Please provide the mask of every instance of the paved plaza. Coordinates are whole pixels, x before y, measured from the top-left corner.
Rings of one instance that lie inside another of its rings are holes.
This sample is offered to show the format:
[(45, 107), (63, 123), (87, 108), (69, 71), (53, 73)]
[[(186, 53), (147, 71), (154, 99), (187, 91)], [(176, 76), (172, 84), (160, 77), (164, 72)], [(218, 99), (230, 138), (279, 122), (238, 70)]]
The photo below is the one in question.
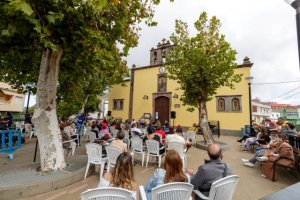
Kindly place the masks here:
[[(222, 136), (219, 140), (227, 143), (230, 147), (230, 149), (224, 152), (224, 159), (232, 168), (235, 174), (239, 175), (241, 178), (234, 194), (234, 200), (255, 200), (284, 188), (299, 181), (300, 179), (300, 173), (296, 171), (287, 171), (289, 170), (279, 168), (276, 175), (277, 181), (273, 182), (265, 178), (261, 177), (261, 166), (258, 164), (253, 168), (244, 167), (240, 159), (243, 158), (250, 158), (253, 154), (249, 152), (243, 152), (236, 141), (238, 137), (230, 136)], [(99, 179), (99, 173), (97, 172), (88, 176), (86, 180), (82, 180), (72, 185), (43, 194), (25, 199), (39, 199), (48, 200), (69, 199), (71, 200), (80, 199), (80, 194), (87, 189), (97, 187)], [(14, 154), (14, 160), (8, 160), (5, 154), (0, 154), (0, 178), (3, 178), (3, 174), (10, 170), (19, 166), (31, 164), (33, 160), (35, 144), (36, 138), (28, 139), (22, 148)], [(196, 169), (207, 157), (206, 151), (193, 147), (188, 151), (188, 168)], [(148, 168), (141, 166), (139, 161), (135, 167), (135, 177), (138, 185), (145, 185), (147, 180), (153, 173), (157, 166), (153, 164), (149, 165)], [(83, 139), (82, 146), (76, 149), (76, 157), (82, 157), (85, 153), (85, 145), (86, 141)], [(68, 157), (67, 162), (70, 161)]]

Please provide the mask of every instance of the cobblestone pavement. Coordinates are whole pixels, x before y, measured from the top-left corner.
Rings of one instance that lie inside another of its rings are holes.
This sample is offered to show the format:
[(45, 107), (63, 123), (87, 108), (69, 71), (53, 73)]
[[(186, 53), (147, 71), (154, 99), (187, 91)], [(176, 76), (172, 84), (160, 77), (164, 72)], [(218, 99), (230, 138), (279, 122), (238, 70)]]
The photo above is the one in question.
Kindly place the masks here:
[[(230, 149), (224, 152), (224, 161), (228, 163), (232, 168), (235, 174), (239, 175), (241, 177), (233, 197), (234, 200), (255, 200), (274, 192), (282, 189), (287, 186), (300, 181), (300, 173), (292, 170), (290, 171), (279, 167), (276, 174), (277, 181), (273, 182), (265, 178), (261, 177), (261, 167), (258, 163), (254, 168), (249, 168), (244, 166), (240, 159), (243, 158), (249, 158), (253, 156), (253, 154), (249, 152), (243, 152), (236, 141), (238, 137), (230, 136), (221, 136), (219, 140), (227, 143), (230, 147)], [(31, 199), (36, 200), (40, 199), (47, 200), (56, 200), (60, 199), (69, 200), (67, 199), (73, 200), (80, 199), (80, 194), (87, 189), (97, 187), (99, 180), (99, 173), (97, 172), (92, 175), (88, 176), (86, 180), (83, 180), (74, 184), (54, 191), (26, 199), (27, 200)], [(15, 158), (14, 160), (8, 160), (5, 154), (0, 154), (0, 173), (1, 173), (12, 167), (32, 162), (35, 144), (35, 139), (26, 140), (25, 146), (14, 154)], [(197, 169), (200, 164), (203, 164), (205, 158), (207, 159), (207, 152), (193, 147), (188, 152), (188, 168)], [(152, 164), (147, 167), (141, 167), (141, 165), (139, 161), (135, 167), (135, 175), (138, 185), (145, 185), (147, 180), (153, 173), (157, 166), (157, 165)], [(85, 154), (84, 141), (82, 146), (76, 150), (76, 155), (81, 155)]]

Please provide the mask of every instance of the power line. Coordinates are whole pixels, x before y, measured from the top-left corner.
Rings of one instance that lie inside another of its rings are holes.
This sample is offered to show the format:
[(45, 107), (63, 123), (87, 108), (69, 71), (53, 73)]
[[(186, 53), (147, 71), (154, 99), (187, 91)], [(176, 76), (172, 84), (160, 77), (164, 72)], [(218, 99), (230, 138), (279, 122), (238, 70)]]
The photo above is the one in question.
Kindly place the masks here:
[(292, 81), (289, 81), (275, 82), (259, 83), (252, 83), (252, 85), (265, 85), (274, 84), (278, 84), (289, 83), (300, 82), (300, 80), (296, 80)]
[(284, 100), (290, 98), (299, 94), (300, 94), (300, 92), (296, 93), (292, 95), (282, 99), (280, 100)]
[(268, 102), (270, 102), (278, 98), (290, 93), (298, 89), (299, 87), (300, 89), (300, 86), (297, 87), (285, 93), (280, 95), (275, 98), (273, 98), (267, 101)]

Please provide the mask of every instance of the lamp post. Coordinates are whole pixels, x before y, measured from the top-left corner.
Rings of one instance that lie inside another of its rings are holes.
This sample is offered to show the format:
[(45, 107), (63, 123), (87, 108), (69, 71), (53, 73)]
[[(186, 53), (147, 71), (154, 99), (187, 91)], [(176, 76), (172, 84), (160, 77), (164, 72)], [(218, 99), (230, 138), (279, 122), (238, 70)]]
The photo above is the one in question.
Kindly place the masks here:
[(253, 79), (254, 78), (250, 76), (245, 78), (248, 84), (249, 100), (249, 112), (250, 124), (251, 129), (252, 127), (252, 106), (251, 91), (251, 83)]
[(300, 0), (285, 0), (288, 4), (292, 6), (296, 11), (296, 21), (297, 31), (298, 47), (298, 54), (299, 64), (300, 62)]

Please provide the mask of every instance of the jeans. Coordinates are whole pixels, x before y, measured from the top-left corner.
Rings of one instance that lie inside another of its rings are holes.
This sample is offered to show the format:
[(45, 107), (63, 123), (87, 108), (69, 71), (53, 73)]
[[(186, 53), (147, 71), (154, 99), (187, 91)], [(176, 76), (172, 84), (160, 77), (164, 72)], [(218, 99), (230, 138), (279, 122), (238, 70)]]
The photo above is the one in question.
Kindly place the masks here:
[(254, 164), (257, 162), (257, 159), (255, 158), (263, 156), (265, 151), (265, 149), (263, 148), (257, 148), (257, 150), (253, 158), (252, 158), (248, 161)]

